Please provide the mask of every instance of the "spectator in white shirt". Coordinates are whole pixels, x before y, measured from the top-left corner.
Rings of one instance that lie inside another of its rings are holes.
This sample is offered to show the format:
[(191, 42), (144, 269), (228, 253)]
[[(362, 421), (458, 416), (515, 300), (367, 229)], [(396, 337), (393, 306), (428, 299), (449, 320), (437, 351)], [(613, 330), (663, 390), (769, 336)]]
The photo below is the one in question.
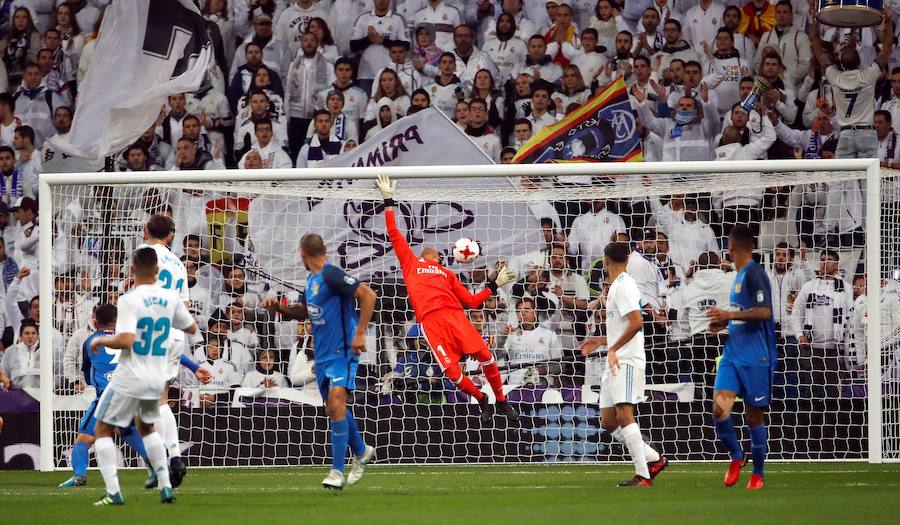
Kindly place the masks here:
[[(603, 72), (603, 67), (608, 61), (605, 54), (606, 48), (598, 45), (598, 34), (595, 28), (589, 27), (582, 30), (580, 38), (581, 46), (577, 47), (567, 42), (562, 44), (562, 55), (580, 70), (585, 86), (591, 87), (592, 82)], [(555, 48), (558, 44), (551, 42), (548, 46), (548, 52), (553, 53)]]
[(11, 95), (7, 93), (0, 93), (0, 145), (4, 145), (11, 146), (12, 144), (14, 130), (22, 125), (22, 120), (15, 115), (15, 101)]
[(291, 63), (286, 79), (285, 94), (286, 114), (288, 118), (288, 135), (291, 155), (295, 156), (299, 152), (304, 140), (307, 128), (316, 109), (317, 95), (334, 82), (333, 66), (322, 54), (318, 53), (318, 39), (315, 34), (308, 32), (303, 35), (300, 43), (301, 51)]
[(590, 297), (590, 293), (587, 283), (582, 275), (569, 269), (565, 243), (554, 243), (551, 249), (550, 259), (549, 288), (560, 300), (560, 309), (550, 320), (551, 324), (563, 343), (565, 356), (568, 361), (575, 361), (577, 342), (578, 324), (584, 320), (582, 315), (586, 310)]
[(563, 357), (563, 350), (561, 341), (555, 332), (539, 324), (534, 300), (528, 296), (517, 300), (516, 309), (519, 326), (507, 336), (503, 349), (510, 372), (506, 378), (506, 383), (512, 385), (536, 385), (559, 386), (559, 362)]
[[(753, 231), (758, 236), (762, 214), (763, 188), (752, 188), (750, 189), (728, 190), (715, 193), (713, 197), (713, 208), (719, 212), (722, 222), (722, 234), (724, 238), (728, 237), (732, 227), (737, 224), (749, 225)], [(763, 116), (761, 138), (757, 141), (751, 141), (747, 144), (742, 144), (742, 134), (734, 127), (727, 127), (723, 131), (719, 146), (715, 150), (716, 159), (721, 161), (744, 160), (760, 160), (776, 139), (775, 132), (769, 117)], [(759, 178), (759, 174), (747, 176)]]
[(878, 141), (878, 156), (881, 166), (889, 168), (900, 168), (900, 147), (898, 147), (898, 135), (892, 127), (892, 116), (890, 112), (885, 110), (879, 110), (875, 112), (873, 122)]
[[(254, 132), (258, 143), (250, 151), (256, 152), (260, 159), (260, 168), (267, 169), (280, 169), (293, 167), (290, 158), (280, 145), (273, 140), (273, 127), (271, 121), (262, 120), (254, 123)], [(238, 169), (244, 169), (247, 156), (250, 152), (248, 151), (241, 159), (238, 163)]]
[(721, 26), (725, 8), (723, 5), (713, 0), (699, 0), (699, 2), (684, 13), (682, 20), (684, 39), (696, 50), (700, 50), (706, 44), (714, 39), (718, 30)]
[(40, 355), (38, 335), (38, 327), (33, 319), (24, 319), (19, 329), (19, 339), (17, 343), (3, 352), (0, 361), (0, 381), (2, 381), (2, 390), (29, 388), (35, 389), (40, 387)]
[(741, 79), (750, 75), (750, 60), (741, 56), (734, 46), (734, 35), (727, 28), (721, 28), (715, 38), (715, 52), (710, 52), (709, 46), (704, 45), (705, 57), (707, 61), (706, 73), (702, 81), (716, 93), (720, 115), (725, 115), (735, 103), (740, 102), (740, 83)]
[(664, 70), (669, 67), (669, 63), (674, 59), (680, 59), (686, 63), (690, 61), (695, 61), (699, 62), (701, 58), (697, 50), (693, 49), (690, 44), (682, 38), (682, 26), (678, 20), (671, 18), (665, 21), (663, 28), (664, 37), (666, 41), (665, 44), (657, 55), (662, 58), (656, 59), (654, 56), (654, 61), (659, 60), (659, 67), (657, 71), (660, 73)]
[(498, 75), (495, 80), (502, 85), (516, 74), (524, 62), (527, 51), (527, 45), (525, 41), (515, 36), (516, 29), (514, 16), (508, 13), (501, 13), (497, 19), (494, 37), (486, 41), (483, 46), (483, 51), (489, 55), (497, 68)]
[(20, 269), (27, 269), (31, 271), (22, 279), (18, 289), (18, 294), (15, 300), (21, 304), (38, 295), (39, 257), (38, 253), (39, 237), (37, 225), (38, 215), (37, 203), (31, 197), (20, 197), (10, 207), (10, 211), (15, 213), (19, 225), (14, 238), (14, 257)]
[(539, 133), (545, 126), (557, 123), (557, 118), (550, 113), (551, 95), (549, 89), (540, 84), (532, 89), (531, 98), (531, 111), (527, 118), (531, 123), (533, 135)]
[(502, 148), (500, 137), (494, 131), (487, 122), (488, 118), (487, 104), (485, 100), (480, 98), (473, 98), (469, 104), (469, 116), (465, 132), (475, 143), (483, 149), (487, 156), (494, 160), (495, 164), (500, 162), (500, 152)]
[(208, 334), (205, 348), (195, 353), (195, 358), (198, 362), (199, 367), (209, 372), (211, 376), (210, 382), (199, 386), (201, 406), (210, 407), (214, 406), (218, 402), (227, 402), (231, 389), (241, 383), (243, 374), (236, 364), (223, 356), (223, 351), (226, 343), (222, 337), (215, 334)]
[(332, 132), (332, 122), (330, 114), (326, 109), (316, 111), (313, 123), (315, 131), (310, 142), (304, 145), (301, 149), (296, 160), (296, 168), (313, 168), (325, 161), (340, 155), (343, 150), (343, 144)]
[(849, 337), (848, 322), (853, 306), (852, 288), (838, 275), (839, 267), (839, 257), (837, 252), (827, 249), (821, 251), (818, 277), (807, 282), (800, 288), (791, 312), (791, 333), (799, 342), (801, 354), (801, 385), (813, 385), (813, 395), (832, 397), (838, 395), (841, 377), (846, 375), (850, 357), (848, 346)]
[(547, 45), (543, 37), (539, 35), (534, 35), (528, 39), (527, 48), (527, 55), (524, 62), (519, 71), (521, 73), (528, 73), (536, 82), (541, 80), (551, 83), (557, 83), (562, 75), (562, 70), (559, 64), (555, 63), (550, 55), (547, 54)]
[[(889, 111), (891, 114), (891, 122), (900, 122), (900, 67), (895, 67), (891, 72), (890, 78), (891, 88), (891, 94), (890, 99), (882, 101), (878, 109)], [(0, 105), (0, 115), (2, 115), (2, 105)], [(2, 98), (0, 98), (0, 104), (2, 104)]]
[(463, 22), (458, 11), (442, 0), (425, 0), (425, 6), (416, 13), (413, 20), (416, 27), (423, 23), (431, 23), (435, 29), (436, 35), (435, 44), (442, 49), (451, 49), (453, 45), (453, 38), (454, 28)]
[[(719, 128), (718, 108), (707, 99), (702, 100), (709, 89), (704, 85), (700, 85), (701, 101), (685, 96), (680, 98), (671, 118), (659, 118), (653, 114), (646, 93), (633, 86), (631, 92), (638, 104), (638, 114), (644, 126), (663, 139), (663, 160), (676, 162), (690, 160), (713, 160), (712, 142)], [(658, 96), (663, 99), (666, 93), (660, 89)]]
[(706, 390), (711, 390), (716, 361), (724, 343), (724, 338), (722, 332), (713, 332), (709, 330), (710, 322), (707, 311), (713, 308), (726, 308), (730, 303), (730, 295), (735, 273), (727, 273), (722, 270), (718, 255), (712, 251), (700, 255), (691, 277), (690, 283), (679, 289), (672, 301), (677, 303), (677, 321), (687, 322), (691, 339), (690, 354), (679, 361), (679, 372), (691, 372), (693, 382), (706, 386)]
[[(679, 275), (686, 275), (689, 269), (699, 258), (701, 254), (708, 252), (718, 252), (719, 248), (715, 234), (709, 225), (701, 221), (698, 215), (698, 203), (695, 197), (685, 197), (681, 195), (673, 195), (667, 207), (662, 206), (658, 198), (651, 198), (650, 204), (658, 226), (668, 237), (671, 248), (668, 254), (670, 262), (679, 268)], [(676, 206), (679, 211), (672, 211)]]
[(266, 349), (258, 352), (257, 359), (256, 368), (245, 375), (240, 385), (245, 388), (257, 388), (261, 390), (260, 394), (264, 394), (264, 389), (277, 388), (282, 388), (287, 386), (287, 381), (284, 375), (276, 369), (277, 362), (276, 353), (273, 349)]
[(794, 302), (800, 289), (812, 276), (807, 274), (799, 267), (794, 264), (795, 251), (786, 241), (781, 241), (774, 248), (771, 268), (766, 270), (771, 284), (771, 294), (773, 315), (776, 327), (776, 333), (780, 343), (783, 343), (789, 331), (791, 314)]
[(568, 241), (568, 250), (569, 254), (580, 257), (580, 267), (583, 273), (590, 269), (593, 261), (603, 256), (604, 250), (607, 244), (615, 240), (615, 236), (620, 233), (627, 233), (626, 225), (619, 215), (609, 211), (606, 207), (606, 199), (593, 199), (590, 211), (575, 218), (571, 225)]
[(233, 78), (240, 67), (247, 63), (246, 44), (253, 43), (257, 45), (262, 49), (263, 62), (267, 67), (276, 72), (281, 76), (285, 75), (292, 59), (297, 54), (291, 52), (287, 43), (273, 34), (273, 28), (272, 17), (267, 14), (260, 14), (255, 17), (253, 25), (253, 32), (244, 39), (232, 62), (228, 78)]
[(329, 27), (333, 25), (327, 12), (319, 4), (317, 0), (295, 0), (297, 1), (288, 7), (281, 13), (276, 21), (274, 33), (279, 39), (288, 45), (289, 56), (295, 56), (301, 46), (301, 38), (308, 30), (308, 24), (314, 18), (321, 18), (326, 21)]
[(660, 51), (665, 43), (664, 35), (659, 30), (659, 25), (661, 21), (659, 13), (656, 9), (649, 7), (645, 9), (641, 18), (641, 32), (637, 35), (635, 45), (632, 52), (635, 56), (642, 56), (650, 58)]
[(374, 0), (372, 4), (373, 8), (371, 12), (360, 15), (355, 24), (351, 36), (350, 47), (353, 52), (360, 54), (358, 74), (359, 87), (368, 93), (375, 78), (377, 71), (390, 65), (388, 46), (392, 40), (409, 40), (406, 22), (401, 16), (389, 10), (390, 0)]
[(456, 74), (459, 78), (465, 91), (471, 91), (475, 75), (481, 69), (489, 70), (493, 78), (498, 79), (498, 72), (496, 66), (490, 56), (485, 52), (474, 47), (472, 29), (466, 25), (458, 25), (454, 31), (454, 46), (453, 53), (456, 59)]
[(513, 144), (516, 150), (519, 148), (529, 140), (530, 140), (533, 134), (531, 121), (525, 118), (521, 119), (517, 119), (514, 123), (513, 128)]
[(769, 117), (775, 124), (775, 131), (778, 139), (790, 146), (800, 149), (802, 158), (807, 159), (823, 159), (824, 145), (830, 141), (837, 142), (838, 134), (834, 128), (835, 122), (833, 113), (829, 114), (821, 109), (816, 111), (816, 124), (810, 130), (797, 130), (790, 128), (778, 118), (777, 113), (769, 111)]
[[(731, 31), (734, 38), (734, 46), (740, 55), (744, 60), (748, 61), (752, 60), (756, 52), (756, 46), (753, 40), (742, 33), (739, 29), (743, 14), (738, 6), (734, 5), (728, 5), (725, 9), (723, 15), (723, 26)], [(710, 42), (711, 46), (714, 43)]]
[(15, 152), (12, 147), (6, 146), (0, 146), (0, 200), (9, 205), (13, 204), (19, 197), (34, 197), (34, 194), (31, 177), (30, 177), (18, 169), (15, 156)]
[[(513, 17), (515, 24), (515, 31), (514, 36), (524, 42), (531, 36), (538, 32), (538, 28), (532, 20), (526, 17), (523, 7), (523, 0), (503, 0), (500, 2), (502, 8), (501, 13), (497, 15), (497, 19), (505, 13)], [(484, 33), (482, 41), (486, 42), (493, 38), (497, 37), (496, 30), (496, 24), (491, 24)]]
[(754, 69), (759, 69), (761, 62), (769, 47), (775, 48), (781, 57), (784, 67), (783, 78), (792, 91), (796, 92), (797, 86), (808, 74), (812, 55), (809, 37), (805, 32), (795, 29), (793, 23), (793, 8), (789, 0), (780, 0), (775, 6), (775, 27), (763, 34), (758, 44), (757, 52), (754, 61)]

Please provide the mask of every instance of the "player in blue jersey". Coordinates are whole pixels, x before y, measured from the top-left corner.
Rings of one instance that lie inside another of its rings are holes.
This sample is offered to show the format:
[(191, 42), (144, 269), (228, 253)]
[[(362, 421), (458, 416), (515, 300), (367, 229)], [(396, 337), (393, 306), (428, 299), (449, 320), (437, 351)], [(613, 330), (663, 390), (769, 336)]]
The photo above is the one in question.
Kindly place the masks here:
[[(87, 351), (93, 338), (114, 333), (117, 315), (116, 307), (109, 304), (101, 304), (94, 309), (94, 325), (97, 329), (85, 342), (82, 348), (83, 358), (82, 370), (87, 384), (94, 386), (97, 397), (92, 401), (80, 422), (75, 444), (72, 450), (70, 463), (73, 471), (73, 476), (58, 487), (82, 486), (86, 484), (86, 477), (89, 460), (89, 450), (94, 441), (95, 412), (100, 395), (108, 383), (122, 353), (118, 350), (102, 348), (96, 355)], [(123, 438), (144, 460), (146, 465), (150, 464), (140, 436), (133, 425), (126, 429), (118, 429)], [(151, 477), (154, 477), (152, 469), (148, 469)]]
[[(95, 439), (94, 429), (96, 422), (95, 414), (98, 402), (103, 391), (106, 387), (119, 361), (121, 351), (102, 347), (95, 354), (89, 351), (91, 343), (95, 338), (114, 334), (117, 317), (117, 308), (109, 304), (103, 304), (96, 307), (93, 314), (96, 331), (85, 340), (82, 347), (82, 370), (86, 383), (94, 387), (96, 391), (96, 398), (92, 401), (80, 422), (75, 444), (72, 450), (70, 463), (73, 471), (73, 476), (58, 486), (69, 487), (86, 485), (89, 460), (89, 450)], [(144, 487), (156, 487), (156, 476), (149, 467), (150, 463), (140, 435), (133, 424), (127, 428), (119, 428), (118, 432), (129, 445), (141, 456), (148, 467), (149, 477)], [(209, 372), (198, 368), (196, 364), (184, 357), (180, 363), (193, 371), (202, 382), (209, 381)]]
[(327, 261), (326, 248), (322, 237), (316, 234), (306, 234), (301, 241), (300, 256), (309, 274), (300, 304), (284, 305), (273, 299), (262, 301), (261, 307), (280, 313), (287, 319), (310, 320), (313, 328), (315, 372), (318, 386), (325, 404), (331, 427), (332, 469), (323, 482), (323, 488), (341, 490), (344, 485), (344, 466), (348, 443), (353, 456), (352, 469), (345, 482), (352, 485), (359, 481), (366, 467), (375, 457), (375, 449), (364, 443), (353, 415), (346, 405), (348, 394), (355, 388), (355, 376), (359, 361), (359, 355), (366, 347), (365, 333), (374, 310), (376, 295), (371, 288)]
[(745, 225), (737, 225), (730, 232), (728, 245), (730, 254), (738, 272), (733, 284), (729, 310), (714, 308), (708, 311), (712, 331), (720, 331), (727, 326), (729, 333), (722, 358), (717, 368), (714, 390), (713, 408), (714, 424), (720, 440), (729, 451), (731, 462), (724, 480), (725, 486), (732, 486), (738, 481), (741, 469), (748, 459), (737, 437), (731, 415), (736, 396), (740, 396), (746, 407), (746, 419), (749, 426), (753, 471), (747, 489), (762, 489), (764, 477), (764, 462), (767, 451), (767, 431), (765, 425), (765, 411), (771, 400), (771, 386), (777, 359), (776, 341), (771, 299), (771, 286), (764, 268), (752, 259), (755, 242), (751, 229)]

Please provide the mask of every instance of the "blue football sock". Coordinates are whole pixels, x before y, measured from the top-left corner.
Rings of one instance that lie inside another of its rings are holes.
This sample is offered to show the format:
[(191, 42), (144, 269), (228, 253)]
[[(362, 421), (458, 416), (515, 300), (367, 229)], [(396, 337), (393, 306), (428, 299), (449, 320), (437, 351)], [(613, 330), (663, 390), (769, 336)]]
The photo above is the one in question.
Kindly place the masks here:
[(330, 426), (332, 449), (332, 469), (343, 472), (346, 456), (346, 452), (348, 444), (348, 421), (346, 418), (338, 421), (332, 420)]
[(764, 477), (764, 463), (767, 452), (767, 429), (764, 424), (754, 428), (750, 428), (751, 448), (751, 454), (753, 461), (753, 473)]
[(744, 455), (743, 449), (738, 441), (731, 416), (730, 415), (723, 420), (715, 421), (716, 432), (720, 440), (728, 450), (732, 460), (739, 460), (743, 459)]
[(150, 465), (150, 463), (142, 438), (139, 434), (136, 429), (133, 429), (123, 436), (124, 441), (134, 450), (139, 454), (144, 461), (146, 465)]
[(81, 477), (86, 475), (89, 462), (89, 451), (90, 447), (88, 444), (81, 442), (76, 442), (71, 453), (71, 462), (74, 475)]
[(346, 414), (346, 419), (348, 426), (349, 445), (351, 452), (354, 456), (360, 456), (365, 453), (365, 444), (359, 431), (358, 425), (349, 408), (348, 407)]

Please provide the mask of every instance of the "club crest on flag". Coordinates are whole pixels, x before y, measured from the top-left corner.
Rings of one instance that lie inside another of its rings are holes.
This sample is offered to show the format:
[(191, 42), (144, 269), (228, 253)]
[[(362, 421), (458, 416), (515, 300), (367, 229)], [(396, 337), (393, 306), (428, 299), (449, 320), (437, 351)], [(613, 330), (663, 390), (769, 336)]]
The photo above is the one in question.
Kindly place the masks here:
[(517, 163), (574, 162), (638, 162), (643, 160), (636, 122), (624, 81), (621, 76), (603, 91), (592, 98), (579, 108), (554, 125), (545, 127), (528, 142), (521, 147), (512, 162)]

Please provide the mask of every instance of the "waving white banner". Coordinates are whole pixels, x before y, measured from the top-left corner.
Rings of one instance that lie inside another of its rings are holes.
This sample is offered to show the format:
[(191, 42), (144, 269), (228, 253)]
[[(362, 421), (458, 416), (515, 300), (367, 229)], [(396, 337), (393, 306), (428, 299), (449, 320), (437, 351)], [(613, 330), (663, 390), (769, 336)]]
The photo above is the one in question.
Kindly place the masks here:
[(206, 21), (191, 0), (129, 0), (114, 2), (107, 8), (89, 70), (81, 84), (71, 131), (65, 136), (51, 139), (54, 149), (65, 154), (90, 159), (99, 159), (106, 155), (116, 153), (134, 141), (153, 124), (168, 95), (197, 90), (213, 57)]

